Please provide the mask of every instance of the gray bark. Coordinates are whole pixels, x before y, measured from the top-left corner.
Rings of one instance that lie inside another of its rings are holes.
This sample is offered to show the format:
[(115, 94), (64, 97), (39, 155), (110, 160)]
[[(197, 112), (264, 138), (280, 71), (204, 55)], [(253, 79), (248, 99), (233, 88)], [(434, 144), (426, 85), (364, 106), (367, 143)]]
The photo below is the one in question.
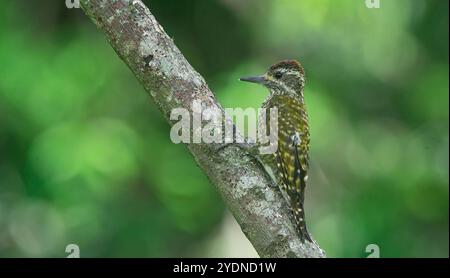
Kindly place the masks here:
[[(140, 0), (80, 0), (81, 6), (86, 14), (105, 34), (107, 39), (118, 55), (129, 67), (159, 108), (170, 124), (174, 124), (169, 118), (172, 108), (182, 107), (191, 110), (192, 100), (199, 100), (207, 107), (223, 110), (204, 80), (191, 66), (145, 5)], [(286, 203), (279, 191), (269, 186), (271, 181), (267, 174), (257, 162), (240, 148), (232, 146), (218, 150), (213, 144), (185, 144), (197, 163), (220, 193), (224, 201), (236, 219), (245, 234), (261, 257), (324, 257), (325, 255), (318, 245), (308, 242), (302, 243), (296, 232)]]

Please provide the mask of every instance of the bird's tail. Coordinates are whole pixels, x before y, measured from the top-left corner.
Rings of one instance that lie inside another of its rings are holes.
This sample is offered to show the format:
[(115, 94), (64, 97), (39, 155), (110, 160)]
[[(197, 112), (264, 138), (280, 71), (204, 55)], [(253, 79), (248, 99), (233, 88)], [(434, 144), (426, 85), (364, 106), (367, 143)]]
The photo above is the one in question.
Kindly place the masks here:
[(306, 221), (305, 222), (304, 201), (300, 198), (294, 198), (292, 201), (292, 205), (295, 222), (297, 230), (300, 236), (301, 241), (304, 242), (307, 240), (311, 242), (313, 242), (307, 230)]

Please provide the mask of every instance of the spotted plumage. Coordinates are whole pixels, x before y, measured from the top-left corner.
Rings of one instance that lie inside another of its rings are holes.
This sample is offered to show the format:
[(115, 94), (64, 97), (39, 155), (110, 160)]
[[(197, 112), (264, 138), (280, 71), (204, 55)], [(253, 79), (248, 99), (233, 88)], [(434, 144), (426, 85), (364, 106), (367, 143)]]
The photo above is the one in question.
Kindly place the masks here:
[[(309, 145), (310, 139), (308, 125), (308, 116), (304, 102), (303, 91), (305, 80), (303, 67), (296, 61), (291, 60), (280, 62), (270, 67), (268, 71), (262, 76), (241, 78), (241, 80), (262, 84), (269, 89), (270, 93), (268, 98), (263, 103), (262, 108), (269, 109), (275, 107), (278, 109), (278, 146), (277, 151), (273, 154), (268, 154), (260, 155), (260, 159), (271, 171), (279, 187), (287, 198), (291, 208), (301, 240), (313, 241), (312, 240), (307, 230), (305, 221), (304, 202), (305, 189), (308, 176), (309, 154)], [(270, 125), (270, 119), (268, 117), (259, 120), (259, 130), (262, 124)]]

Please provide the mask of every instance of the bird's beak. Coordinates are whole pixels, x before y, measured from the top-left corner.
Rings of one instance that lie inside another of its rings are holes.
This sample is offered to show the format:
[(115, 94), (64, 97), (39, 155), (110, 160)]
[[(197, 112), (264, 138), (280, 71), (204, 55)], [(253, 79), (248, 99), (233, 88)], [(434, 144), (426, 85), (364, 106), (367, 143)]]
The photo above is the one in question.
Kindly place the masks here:
[(253, 82), (251, 83), (263, 84), (266, 80), (264, 76), (253, 76), (251, 77), (244, 77), (240, 78), (240, 81)]

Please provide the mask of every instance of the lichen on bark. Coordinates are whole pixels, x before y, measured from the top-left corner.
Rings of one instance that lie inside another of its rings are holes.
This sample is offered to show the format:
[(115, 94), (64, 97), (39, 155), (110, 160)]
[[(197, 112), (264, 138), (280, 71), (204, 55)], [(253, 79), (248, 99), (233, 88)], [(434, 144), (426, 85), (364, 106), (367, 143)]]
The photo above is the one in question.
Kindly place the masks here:
[[(202, 102), (206, 107), (223, 111), (201, 75), (194, 70), (146, 6), (140, 0), (80, 0), (81, 7), (89, 18), (104, 32), (107, 39), (120, 58), (126, 63), (171, 125), (170, 112), (173, 108), (182, 107), (190, 110), (194, 100)], [(211, 144), (186, 144), (188, 149), (197, 163), (221, 195), (225, 203), (236, 219), (242, 230), (261, 257), (325, 257), (324, 253), (317, 244), (300, 241), (290, 217), (290, 212), (280, 192), (272, 187), (270, 178), (261, 166), (240, 148), (233, 146), (221, 149), (214, 148)]]

